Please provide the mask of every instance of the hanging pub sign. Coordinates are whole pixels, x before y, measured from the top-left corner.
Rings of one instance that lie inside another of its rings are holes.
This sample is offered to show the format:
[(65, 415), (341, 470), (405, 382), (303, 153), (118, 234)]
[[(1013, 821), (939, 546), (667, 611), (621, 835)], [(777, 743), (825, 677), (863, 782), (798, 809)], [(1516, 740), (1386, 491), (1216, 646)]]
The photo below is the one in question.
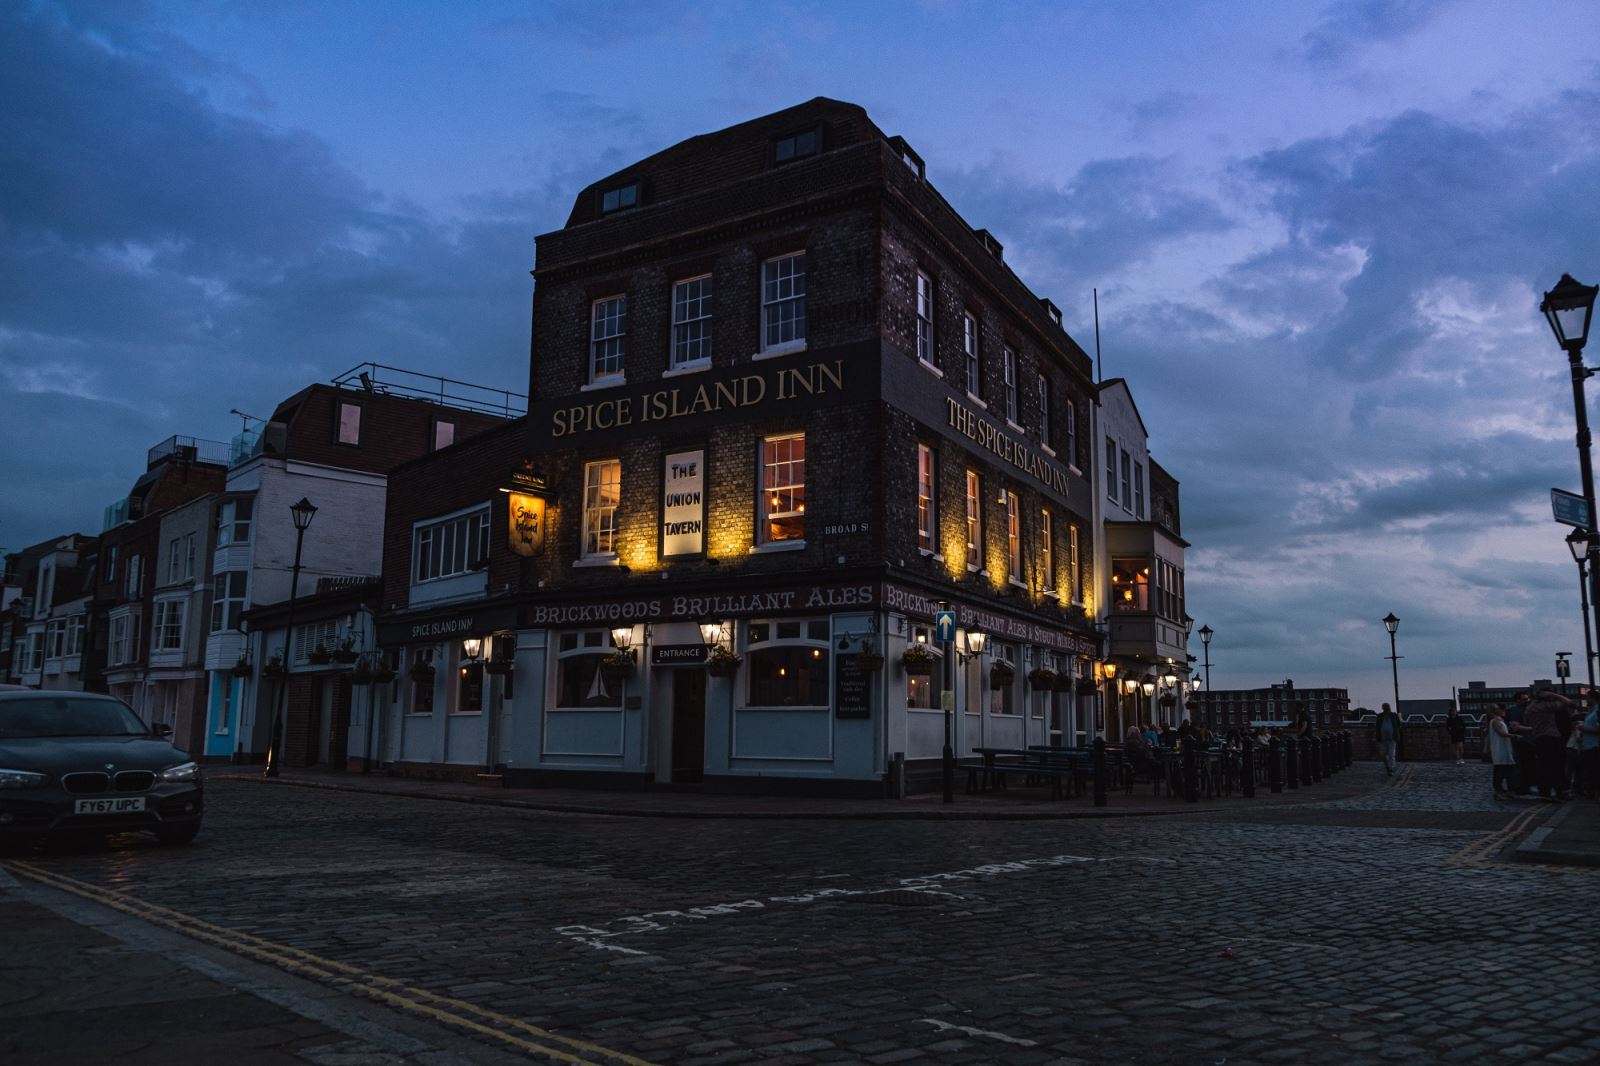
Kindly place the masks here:
[(525, 460), (512, 472), (507, 484), (500, 490), (508, 495), (508, 542), (513, 552), (521, 556), (530, 557), (539, 553), (544, 545), (546, 518), (546, 502), (549, 494), (545, 478), (534, 471), (531, 461)]
[(664, 458), (661, 507), (660, 554), (663, 558), (701, 555), (704, 551), (705, 501), (705, 449), (668, 453)]

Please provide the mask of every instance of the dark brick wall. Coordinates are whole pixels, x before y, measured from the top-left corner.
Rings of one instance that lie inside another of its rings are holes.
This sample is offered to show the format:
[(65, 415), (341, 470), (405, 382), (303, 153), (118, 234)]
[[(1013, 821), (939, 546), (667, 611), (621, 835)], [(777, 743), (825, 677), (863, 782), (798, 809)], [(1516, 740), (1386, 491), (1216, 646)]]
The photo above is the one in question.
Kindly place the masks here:
[[(397, 465), (431, 453), (435, 420), (454, 421), (457, 443), (505, 422), (503, 418), (429, 403), (425, 401), (317, 383), (280, 404), (271, 420), (287, 424), (286, 454), (295, 459), (347, 469), (384, 474)], [(337, 438), (338, 403), (356, 402), (362, 406), (360, 444), (354, 445), (339, 444)]]

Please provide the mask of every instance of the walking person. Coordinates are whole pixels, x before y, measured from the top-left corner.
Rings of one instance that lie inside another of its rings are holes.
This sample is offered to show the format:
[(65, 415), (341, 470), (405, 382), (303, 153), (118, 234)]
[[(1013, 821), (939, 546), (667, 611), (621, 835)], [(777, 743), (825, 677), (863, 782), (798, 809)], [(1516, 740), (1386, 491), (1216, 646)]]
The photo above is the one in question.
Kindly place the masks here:
[(1492, 766), (1492, 786), (1496, 798), (1510, 798), (1514, 793), (1514, 782), (1516, 770), (1516, 758), (1511, 734), (1504, 717), (1505, 712), (1503, 706), (1497, 704), (1490, 709), (1486, 727), (1486, 735)]
[(1396, 762), (1401, 725), (1398, 715), (1393, 711), (1388, 703), (1383, 703), (1381, 712), (1377, 715), (1374, 725), (1374, 733), (1380, 758), (1383, 760), (1387, 773), (1392, 776), (1396, 768)]
[(1447, 735), (1455, 756), (1457, 765), (1464, 765), (1464, 745), (1466, 733), (1466, 722), (1455, 707), (1452, 707), (1447, 718), (1446, 725)]

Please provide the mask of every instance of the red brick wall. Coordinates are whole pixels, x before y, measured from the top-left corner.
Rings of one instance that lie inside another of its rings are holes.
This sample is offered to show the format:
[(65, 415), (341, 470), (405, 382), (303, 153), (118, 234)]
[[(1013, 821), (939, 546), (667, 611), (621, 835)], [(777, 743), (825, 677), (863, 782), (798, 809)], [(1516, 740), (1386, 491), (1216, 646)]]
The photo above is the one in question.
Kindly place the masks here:
[[(456, 423), (455, 440), (459, 442), (505, 422), (504, 418), (451, 408), (419, 400), (318, 383), (280, 404), (272, 419), (288, 423), (287, 454), (294, 459), (343, 468), (384, 474), (397, 465), (431, 453), (433, 422), (440, 419)], [(341, 401), (361, 404), (362, 410), (359, 445), (339, 444), (337, 438), (338, 405)]]

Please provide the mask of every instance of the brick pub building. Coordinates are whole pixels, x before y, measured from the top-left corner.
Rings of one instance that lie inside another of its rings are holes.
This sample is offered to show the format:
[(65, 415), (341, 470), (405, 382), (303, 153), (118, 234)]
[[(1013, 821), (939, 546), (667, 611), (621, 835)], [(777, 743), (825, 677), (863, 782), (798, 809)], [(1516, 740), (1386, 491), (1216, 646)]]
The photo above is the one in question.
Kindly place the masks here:
[[(538, 238), (529, 416), (518, 440), (496, 430), (462, 468), (472, 443), (399, 472), (388, 511), (382, 641), (406, 672), (385, 724), (384, 762), (426, 773), (495, 768), (510, 783), (699, 783), (719, 789), (798, 789), (880, 795), (896, 755), (904, 755), (913, 785), (936, 780), (948, 691), (957, 750), (1073, 740), (1096, 713), (1093, 662), (1104, 654), (1094, 626), (1091, 365), (1049, 301), (1036, 297), (1005, 263), (999, 241), (962, 220), (927, 180), (912, 146), (879, 130), (858, 106), (821, 99), (670, 147), (580, 191), (564, 228)], [(931, 627), (940, 599), (958, 613), (949, 663)], [(912, 647), (932, 653), (931, 674), (901, 660)]]

